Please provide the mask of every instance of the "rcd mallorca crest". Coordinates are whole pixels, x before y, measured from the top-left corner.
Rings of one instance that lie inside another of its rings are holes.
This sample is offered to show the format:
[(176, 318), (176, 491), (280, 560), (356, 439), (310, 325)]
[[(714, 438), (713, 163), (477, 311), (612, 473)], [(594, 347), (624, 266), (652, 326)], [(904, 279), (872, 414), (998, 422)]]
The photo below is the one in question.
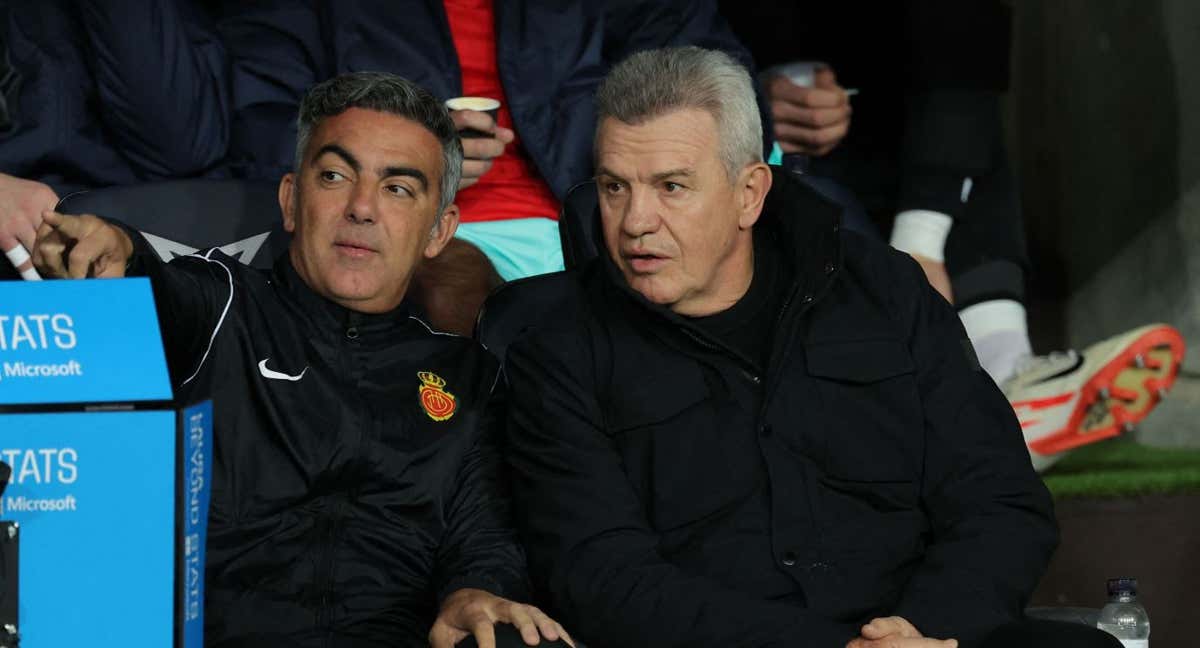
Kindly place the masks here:
[(452, 417), (456, 410), (457, 405), (455, 396), (444, 389), (446, 381), (432, 372), (423, 371), (417, 374), (422, 383), (419, 389), (419, 400), (426, 414), (435, 421), (443, 421)]

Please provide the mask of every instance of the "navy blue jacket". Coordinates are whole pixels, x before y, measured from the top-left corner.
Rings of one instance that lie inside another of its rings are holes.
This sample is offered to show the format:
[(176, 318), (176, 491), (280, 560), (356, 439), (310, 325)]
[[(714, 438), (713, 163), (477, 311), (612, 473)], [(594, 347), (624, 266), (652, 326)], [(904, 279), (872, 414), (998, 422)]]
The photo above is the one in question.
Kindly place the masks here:
[(228, 140), (228, 72), (225, 50), (207, 16), (192, 0), (18, 0), (0, 3), (0, 172), (46, 182), (61, 195), (72, 190), (200, 174), (223, 160)]
[[(284, 0), (247, 3), (227, 1), (221, 27), (232, 56), (235, 110), (231, 160), (240, 175), (274, 179), (291, 170), (295, 138), (295, 117), (300, 100), (311, 85), (342, 72), (370, 70), (396, 73), (418, 83), (443, 100), (462, 94), (461, 73), (442, 0), (342, 0), (313, 3)], [(564, 2), (560, 0), (495, 0), (498, 65), (514, 125), (531, 159), (556, 195), (561, 198), (571, 186), (592, 174), (592, 139), (596, 119), (593, 98), (597, 86), (612, 65), (634, 51), (670, 45), (690, 44), (725, 50), (750, 67), (752, 61), (711, 3), (677, 0), (610, 0), (606, 2)]]

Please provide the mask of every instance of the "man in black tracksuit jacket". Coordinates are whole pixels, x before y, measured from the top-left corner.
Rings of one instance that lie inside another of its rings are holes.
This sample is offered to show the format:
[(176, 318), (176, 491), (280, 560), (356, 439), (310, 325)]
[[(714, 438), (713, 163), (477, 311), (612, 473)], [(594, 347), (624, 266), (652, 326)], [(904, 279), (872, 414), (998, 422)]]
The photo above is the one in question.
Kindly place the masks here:
[(495, 620), (518, 626), (526, 636), (558, 637), (562, 629), (535, 608), (510, 602), (527, 597), (523, 555), (510, 528), (508, 494), (493, 431), (500, 399), (499, 366), (485, 350), (468, 339), (437, 333), (411, 314), (401, 302), (416, 262), (438, 253), (453, 233), (457, 214), (451, 202), (462, 153), (452, 122), (440, 102), (412, 83), (381, 73), (337, 77), (312, 89), (301, 108), (303, 162), (280, 186), (285, 228), (295, 236), (271, 273), (248, 268), (215, 250), (163, 264), (140, 235), (94, 217), (47, 214), (33, 260), (48, 276), (119, 276), (125, 271), (151, 278), (177, 399), (213, 397), (215, 410), (213, 476), (207, 550), (206, 645), (215, 646), (433, 646), (443, 648), (474, 633), (484, 644)]
[[(525, 597), (522, 555), (507, 527), (505, 492), (491, 433), (500, 399), (495, 362), (470, 339), (435, 334), (403, 306), (382, 314), (359, 313), (323, 298), (306, 284), (285, 255), (270, 273), (250, 268), (217, 251), (162, 264), (148, 244), (137, 251), (131, 271), (151, 276), (174, 378), (188, 382), (176, 391), (179, 398), (212, 396), (217, 414), (212, 498), (209, 519), (206, 637), (211, 646), (230, 638), (311, 643), (332, 636), (419, 646), (430, 629), (438, 601), (466, 586), (517, 599)], [(454, 412), (445, 421), (431, 417), (419, 396), (425, 374), (445, 381), (437, 390), (454, 396)]]
[[(744, 168), (722, 169), (721, 117), (707, 105), (734, 111), (731, 97), (689, 94), (732, 76), (726, 64), (685, 49), (640, 54), (613, 71), (598, 94), (597, 176), (606, 254), (567, 277), (567, 304), (508, 348), (505, 367), (511, 386), (509, 453), (514, 470), (514, 499), (534, 578), (579, 638), (590, 646), (775, 646), (833, 648), (893, 645), (873, 642), (892, 630), (960, 641), (964, 647), (1018, 619), (1058, 540), (1050, 499), (1033, 470), (1011, 407), (977, 363), (957, 317), (907, 256), (839, 228), (839, 210), (785, 173), (773, 174), (749, 151)], [(698, 307), (740, 274), (746, 280), (715, 307)], [(911, 639), (911, 646), (951, 646), (940, 641)], [(749, 260), (744, 268), (724, 262), (744, 252)]]

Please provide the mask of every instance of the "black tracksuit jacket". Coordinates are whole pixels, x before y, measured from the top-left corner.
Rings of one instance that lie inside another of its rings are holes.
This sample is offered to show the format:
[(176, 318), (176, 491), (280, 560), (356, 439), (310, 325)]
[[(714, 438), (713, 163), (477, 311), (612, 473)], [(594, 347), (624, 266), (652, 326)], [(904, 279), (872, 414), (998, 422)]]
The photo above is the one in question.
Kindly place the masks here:
[(510, 382), (509, 441), (517, 515), (534, 579), (563, 623), (592, 648), (631, 646), (772, 646), (842, 648), (872, 616), (902, 615), (928, 636), (959, 639), (964, 646), (1020, 614), (1058, 540), (1049, 495), (1033, 470), (1011, 407), (978, 364), (954, 310), (931, 289), (917, 265), (907, 256), (838, 229), (836, 208), (779, 174), (756, 230), (756, 245), (779, 245), (793, 278), (775, 329), (771, 359), (765, 371), (683, 320), (631, 291), (611, 262), (602, 257), (576, 274), (574, 300), (508, 348), (505, 367)]
[(284, 255), (270, 273), (249, 268), (215, 250), (162, 264), (135, 233), (137, 252), (130, 271), (151, 277), (177, 399), (188, 401), (210, 396), (214, 399), (214, 455), (207, 549), (206, 645), (423, 646), (442, 597), (461, 587), (477, 587), (509, 598), (524, 598), (527, 590), (523, 555), (511, 530), (506, 485), (493, 432), (502, 400), (498, 363), (473, 340), (433, 332), (402, 307), (388, 314), (366, 315), (343, 308), (310, 291)]

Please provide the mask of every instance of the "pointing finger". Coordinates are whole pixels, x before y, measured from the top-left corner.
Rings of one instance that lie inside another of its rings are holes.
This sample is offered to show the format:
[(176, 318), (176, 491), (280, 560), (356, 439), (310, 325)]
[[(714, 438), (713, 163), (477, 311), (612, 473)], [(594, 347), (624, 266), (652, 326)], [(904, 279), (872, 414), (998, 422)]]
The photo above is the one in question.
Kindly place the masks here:
[(86, 214), (80, 215), (72, 215), (62, 214), (48, 209), (43, 215), (43, 221), (69, 238), (78, 240), (84, 238), (95, 225), (98, 220), (97, 217)]
[(93, 265), (97, 265), (105, 251), (104, 242), (100, 237), (90, 236), (82, 239), (73, 247), (68, 255), (68, 273), (70, 278), (77, 279), (86, 278)]

